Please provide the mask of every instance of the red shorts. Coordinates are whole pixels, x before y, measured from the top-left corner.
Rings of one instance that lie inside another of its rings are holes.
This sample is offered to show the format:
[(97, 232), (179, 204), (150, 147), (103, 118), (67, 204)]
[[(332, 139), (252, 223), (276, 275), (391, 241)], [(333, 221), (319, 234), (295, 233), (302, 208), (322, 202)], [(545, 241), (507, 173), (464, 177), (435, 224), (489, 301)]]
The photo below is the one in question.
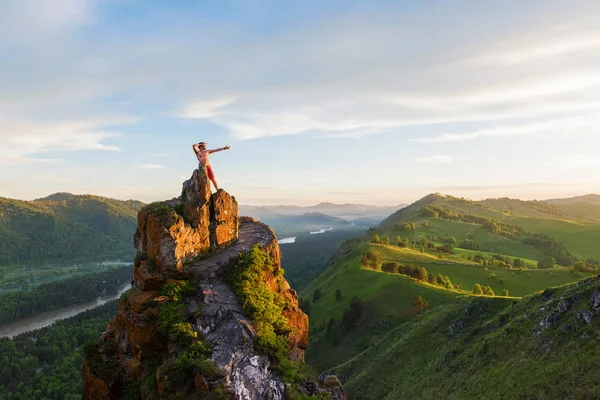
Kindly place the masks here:
[(210, 165), (207, 165), (206, 168), (207, 173), (208, 177), (210, 180), (214, 180), (215, 178), (213, 171)]

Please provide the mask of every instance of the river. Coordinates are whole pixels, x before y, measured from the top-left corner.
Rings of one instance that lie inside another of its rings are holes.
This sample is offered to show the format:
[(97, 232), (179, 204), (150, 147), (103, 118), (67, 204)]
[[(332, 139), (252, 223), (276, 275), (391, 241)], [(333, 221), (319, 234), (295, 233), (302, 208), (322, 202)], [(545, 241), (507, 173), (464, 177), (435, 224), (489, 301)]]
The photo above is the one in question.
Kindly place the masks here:
[(117, 295), (101, 297), (95, 301), (87, 303), (74, 305), (57, 310), (45, 312), (32, 317), (23, 319), (7, 324), (0, 325), (0, 337), (7, 337), (11, 338), (24, 332), (42, 328), (52, 324), (60, 319), (65, 319), (76, 315), (87, 310), (97, 307), (120, 297), (122, 293), (129, 289), (132, 285), (128, 284), (120, 288)]

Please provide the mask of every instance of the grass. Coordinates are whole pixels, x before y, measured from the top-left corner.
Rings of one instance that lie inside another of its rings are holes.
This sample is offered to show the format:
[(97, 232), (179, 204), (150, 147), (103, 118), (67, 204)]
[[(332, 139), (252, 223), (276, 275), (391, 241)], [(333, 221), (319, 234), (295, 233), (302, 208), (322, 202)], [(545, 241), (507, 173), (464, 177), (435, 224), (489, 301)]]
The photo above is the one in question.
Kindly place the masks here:
[[(429, 273), (436, 275), (441, 274), (449, 277), (454, 284), (460, 283), (462, 289), (470, 293), (476, 283), (492, 287), (498, 296), (504, 289), (508, 290), (510, 295), (519, 297), (531, 294), (546, 288), (575, 282), (585, 277), (591, 276), (593, 273), (585, 273), (573, 274), (568, 268), (557, 268), (544, 270), (532, 269), (519, 270), (515, 269), (509, 270), (491, 266), (484, 267), (479, 264), (462, 259), (459, 255), (448, 255), (448, 260), (441, 261), (438, 257), (428, 254), (422, 254), (418, 251), (392, 246), (375, 245), (369, 244), (364, 251), (369, 250), (379, 255), (386, 261), (391, 260), (401, 263), (425, 267)], [(464, 250), (460, 253), (467, 253), (471, 251)], [(529, 259), (529, 266), (534, 263)]]
[[(525, 296), (550, 287), (575, 282), (591, 274), (574, 274), (564, 267), (547, 270), (509, 270), (490, 266), (484, 267), (455, 256), (451, 261), (442, 261), (435, 257), (410, 249), (364, 243), (339, 260), (300, 293), (304, 301), (312, 301), (314, 289), (320, 289), (323, 295), (316, 303), (311, 304), (310, 316), (311, 326), (309, 347), (306, 356), (308, 362), (321, 372), (348, 360), (366, 349), (380, 336), (391, 329), (410, 320), (417, 314), (411, 305), (415, 297), (421, 295), (428, 302), (431, 310), (441, 304), (455, 302), (458, 298), (469, 296), (475, 284), (491, 286), (498, 297), (506, 288), (511, 296)], [(447, 275), (454, 284), (460, 283), (464, 292), (450, 291), (441, 287), (418, 282), (406, 276), (361, 268), (360, 256), (368, 250), (378, 253), (384, 259), (425, 267), (429, 273)], [(366, 303), (368, 311), (356, 329), (346, 333), (336, 346), (327, 339), (326, 327), (331, 317), (340, 318), (354, 295)], [(343, 296), (341, 300), (335, 300), (335, 292), (339, 288)]]
[[(442, 305), (392, 330), (366, 351), (349, 361), (334, 368), (333, 372), (340, 376), (350, 397), (356, 399), (396, 399), (403, 398), (436, 399), (440, 398), (457, 399), (483, 398), (488, 399), (588, 399), (600, 397), (600, 385), (596, 374), (600, 366), (600, 318), (595, 317), (588, 325), (580, 314), (591, 309), (590, 302), (592, 295), (600, 290), (600, 279), (592, 278), (578, 285), (566, 286), (519, 300), (497, 298), (463, 298)], [(539, 322), (558, 314), (555, 321), (543, 329)], [(559, 312), (561, 299), (566, 299), (566, 312)]]
[[(516, 225), (531, 233), (543, 233), (563, 242), (569, 251), (582, 258), (594, 257), (600, 259), (600, 249), (597, 245), (600, 226), (580, 221), (561, 220), (557, 211), (548, 205), (504, 200), (487, 204), (440, 196), (428, 196), (428, 199), (399, 211), (385, 220), (377, 231), (382, 240), (386, 235), (392, 243), (397, 235), (408, 238), (411, 243), (427, 236), (437, 247), (452, 236), (459, 242), (468, 238), (479, 245), (478, 250), (455, 249), (455, 255), (443, 254), (443, 261), (436, 249), (407, 248), (362, 243), (349, 253), (338, 252), (334, 263), (299, 294), (304, 302), (310, 301), (310, 343), (305, 359), (318, 370), (338, 373), (353, 399), (439, 398), (598, 398), (598, 384), (593, 378), (598, 367), (598, 329), (586, 326), (576, 312), (569, 314), (569, 322), (553, 332), (540, 332), (540, 323), (551, 314), (539, 299), (539, 292), (549, 287), (560, 287), (556, 292), (569, 297), (578, 286), (561, 287), (592, 275), (572, 272), (565, 267), (539, 271), (536, 265), (542, 254), (540, 249), (522, 243), (519, 238), (513, 239), (489, 232), (478, 225), (423, 217), (418, 210), (430, 200), (438, 206), (469, 215), (476, 215)], [(406, 276), (362, 268), (360, 258), (368, 250), (376, 253), (382, 260), (423, 267), (430, 273), (448, 276), (454, 285), (460, 284), (463, 291), (452, 291), (417, 281)], [(332, 318), (339, 321), (353, 297), (360, 298), (366, 309), (356, 326), (331, 340)], [(466, 260), (466, 256), (483, 255), (489, 261), (496, 255), (524, 260), (525, 269), (506, 269)], [(498, 296), (506, 289), (511, 297), (474, 296), (470, 294), (476, 283), (491, 287)], [(428, 310), (421, 316), (413, 308), (413, 301), (419, 294), (430, 304)], [(402, 222), (415, 223), (415, 232), (404, 232)], [(323, 295), (313, 303), (313, 292), (318, 289)], [(579, 300), (577, 307), (581, 308), (590, 302)], [(343, 297), (337, 301), (335, 293), (339, 288)], [(557, 293), (552, 310), (556, 312)], [(582, 375), (581, 384), (577, 382), (578, 375)], [(567, 389), (562, 388), (564, 378)]]
[(600, 246), (598, 245), (600, 236), (600, 224), (588, 223), (557, 219), (546, 219), (536, 218), (514, 217), (509, 221), (530, 231), (535, 232), (542, 232), (560, 241), (572, 252), (576, 255), (583, 258), (592, 258), (600, 260)]
[[(316, 303), (312, 304), (309, 317), (311, 322), (310, 341), (306, 356), (307, 362), (321, 372), (346, 360), (362, 351), (372, 343), (375, 337), (382, 334), (392, 326), (396, 326), (411, 319), (416, 313), (412, 307), (413, 299), (421, 294), (432, 307), (455, 298), (460, 295), (437, 287), (416, 284), (412, 279), (399, 275), (393, 275), (361, 269), (359, 258), (366, 246), (362, 245), (327, 270), (301, 292), (301, 297), (312, 302), (313, 291), (318, 288), (322, 290), (324, 296)], [(335, 347), (326, 340), (325, 328), (331, 316), (339, 317), (348, 306), (353, 295), (357, 297), (367, 304), (367, 311), (363, 320), (356, 329), (347, 333)], [(335, 289), (340, 289), (343, 296), (341, 300), (335, 300)]]

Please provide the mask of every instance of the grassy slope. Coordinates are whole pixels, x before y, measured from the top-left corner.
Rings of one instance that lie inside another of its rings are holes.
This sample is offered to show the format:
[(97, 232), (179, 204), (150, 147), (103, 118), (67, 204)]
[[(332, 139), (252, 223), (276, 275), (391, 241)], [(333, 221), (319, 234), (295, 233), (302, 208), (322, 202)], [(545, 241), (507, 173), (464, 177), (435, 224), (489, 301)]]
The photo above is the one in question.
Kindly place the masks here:
[(430, 254), (425, 254), (409, 249), (392, 246), (375, 245), (369, 244), (368, 249), (373, 252), (380, 255), (382, 259), (396, 261), (402, 264), (408, 264), (426, 267), (428, 273), (441, 274), (449, 277), (453, 284), (460, 283), (461, 287), (468, 292), (472, 291), (474, 285), (478, 283), (491, 286), (496, 294), (500, 295), (505, 288), (511, 296), (524, 296), (546, 288), (575, 282), (585, 277), (592, 275), (591, 273), (580, 273), (575, 275), (566, 268), (556, 268), (548, 270), (529, 269), (519, 270), (509, 270), (492, 266), (484, 267), (476, 263), (463, 260), (456, 256), (450, 256), (449, 261), (442, 261)]
[[(437, 251), (414, 249), (363, 243), (343, 257), (339, 257), (333, 265), (302, 291), (301, 298), (312, 301), (313, 290), (320, 288), (325, 297), (312, 305), (310, 314), (311, 328), (307, 361), (320, 371), (334, 369), (346, 384), (353, 398), (379, 399), (416, 398), (500, 398), (503, 393), (509, 393), (504, 398), (529, 398), (520, 391), (530, 381), (531, 398), (543, 398), (545, 394), (560, 399), (559, 389), (552, 387), (551, 381), (559, 376), (574, 380), (577, 374), (564, 374), (559, 360), (570, 355), (564, 347), (530, 364), (527, 357), (537, 349), (528, 341), (522, 345), (523, 351), (513, 351), (512, 344), (524, 340), (520, 335), (532, 335), (527, 330), (539, 326), (539, 319), (526, 320), (527, 311), (522, 311), (505, 339), (499, 332), (477, 339), (488, 320), (510, 310), (510, 304), (529, 304), (529, 300), (522, 301), (517, 298), (497, 298), (476, 297), (468, 294), (475, 283), (491, 286), (498, 295), (506, 288), (512, 296), (526, 296), (547, 288), (574, 282), (591, 274), (572, 274), (565, 267), (548, 270), (526, 269), (522, 271), (481, 266), (464, 258), (469, 253), (497, 254), (524, 259), (527, 268), (534, 268), (541, 254), (538, 249), (484, 230), (477, 225), (422, 217), (418, 211), (423, 205), (432, 204), (458, 212), (511, 222), (531, 232), (540, 232), (565, 242), (567, 248), (580, 257), (594, 256), (596, 250), (593, 238), (600, 239), (600, 224), (560, 219), (565, 216), (553, 206), (535, 202), (525, 202), (502, 199), (488, 203), (476, 203), (432, 194), (382, 221), (378, 230), (381, 237), (388, 236), (392, 243), (396, 236), (408, 237), (411, 242), (424, 237), (436, 238), (436, 245), (442, 244), (437, 238), (455, 237), (459, 242), (469, 237), (481, 246), (478, 251), (457, 249), (455, 255), (445, 255), (442, 261)], [(453, 283), (460, 283), (464, 291), (452, 291), (421, 283), (406, 277), (361, 268), (360, 257), (367, 249), (377, 253), (385, 260), (394, 260), (404, 264), (424, 266), (430, 273), (448, 275)], [(356, 328), (349, 330), (335, 345), (325, 333), (330, 317), (339, 319), (353, 295), (367, 303), (367, 311)], [(448, 326), (461, 317), (472, 300), (481, 302), (483, 313), (465, 317), (471, 333), (448, 344)], [(429, 311), (423, 316), (416, 314), (411, 305), (416, 295), (422, 295), (430, 304)], [(575, 368), (578, 374), (594, 366), (593, 357), (585, 357), (583, 368)], [(416, 232), (406, 233), (401, 226), (404, 221), (416, 224)], [(581, 349), (590, 350), (589, 342), (581, 348), (576, 345), (571, 350), (578, 352), (577, 359), (581, 358)], [(339, 288), (345, 297), (337, 302), (333, 294)], [(490, 340), (499, 340), (499, 347), (490, 349)], [(508, 376), (517, 386), (503, 382)], [(541, 374), (539, 379), (529, 377), (535, 372)], [(471, 347), (469, 335), (476, 337)]]
[[(452, 300), (460, 294), (425, 285), (416, 284), (411, 278), (398, 275), (393, 275), (362, 269), (359, 260), (365, 246), (364, 245), (342, 257), (302, 291), (301, 296), (308, 300), (312, 300), (312, 292), (319, 287), (325, 295), (318, 302), (312, 304), (310, 315), (311, 327), (309, 348), (307, 354), (307, 361), (319, 370), (325, 370), (347, 360), (365, 349), (381, 334), (392, 327), (407, 321), (415, 315), (412, 305), (415, 296), (421, 295), (433, 306)], [(360, 325), (343, 337), (335, 347), (325, 338), (325, 327), (330, 317), (339, 317), (350, 302), (353, 295), (370, 304)], [(336, 300), (334, 294), (336, 289), (340, 289), (343, 297), (340, 301)]]
[[(395, 225), (405, 222), (421, 223), (427, 220), (431, 226), (429, 234), (444, 237), (454, 236), (459, 242), (471, 234), (475, 242), (486, 248), (489, 252), (537, 260), (540, 254), (539, 250), (521, 243), (495, 234), (491, 234), (475, 225), (458, 222), (439, 220), (421, 216), (418, 211), (424, 205), (430, 204), (466, 214), (471, 214), (508, 222), (523, 228), (528, 232), (543, 233), (563, 243), (574, 254), (582, 258), (600, 259), (600, 223), (594, 221), (600, 219), (600, 206), (587, 204), (569, 204), (565, 205), (509, 199), (494, 199), (477, 202), (471, 202), (440, 195), (429, 195), (410, 206), (393, 214), (380, 224), (380, 228), (391, 237), (396, 234)], [(426, 234), (425, 230), (419, 230), (418, 234)]]
[[(488, 399), (591, 399), (600, 397), (600, 382), (597, 375), (600, 365), (600, 317), (597, 309), (592, 309), (592, 297), (600, 291), (600, 278), (596, 277), (571, 286), (562, 287), (551, 293), (538, 294), (519, 301), (499, 298), (463, 298), (439, 306), (388, 333), (366, 351), (348, 362), (334, 369), (344, 382), (349, 395), (355, 399), (436, 399), (440, 398), (459, 399), (483, 398)], [(568, 302), (567, 311), (561, 314), (558, 305), (562, 297)], [(588, 325), (581, 316), (581, 311), (588, 311), (594, 316)], [(554, 322), (543, 328), (540, 322), (549, 317)]]

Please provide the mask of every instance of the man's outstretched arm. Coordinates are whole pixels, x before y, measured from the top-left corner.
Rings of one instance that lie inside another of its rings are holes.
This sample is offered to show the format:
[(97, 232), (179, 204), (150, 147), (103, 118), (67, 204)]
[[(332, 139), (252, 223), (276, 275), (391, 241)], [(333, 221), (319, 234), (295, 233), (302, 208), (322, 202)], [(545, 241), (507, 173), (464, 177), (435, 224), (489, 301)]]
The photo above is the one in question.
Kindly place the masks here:
[(214, 152), (219, 152), (221, 151), (230, 149), (230, 146), (229, 145), (225, 145), (227, 146), (220, 148), (211, 150), (207, 150), (209, 151), (209, 154), (216, 153)]

